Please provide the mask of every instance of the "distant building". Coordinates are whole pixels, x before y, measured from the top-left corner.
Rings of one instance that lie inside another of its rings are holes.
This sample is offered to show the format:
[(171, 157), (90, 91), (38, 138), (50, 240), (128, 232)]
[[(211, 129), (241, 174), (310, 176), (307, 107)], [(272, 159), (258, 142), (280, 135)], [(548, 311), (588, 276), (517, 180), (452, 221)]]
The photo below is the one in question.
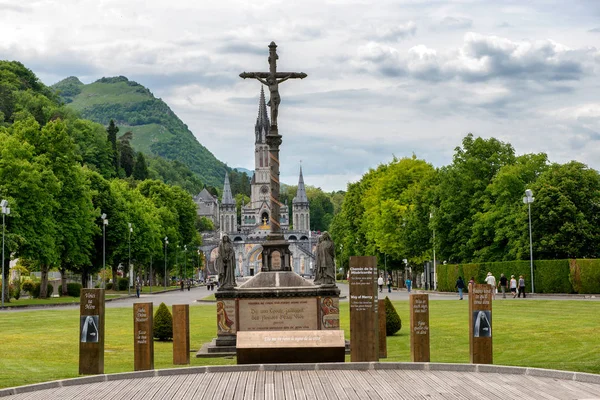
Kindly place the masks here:
[[(255, 168), (251, 183), (251, 192), (250, 201), (241, 207), (241, 222), (238, 226), (236, 203), (232, 195), (228, 174), (225, 176), (222, 199), (220, 203), (205, 189), (193, 198), (197, 205), (199, 215), (212, 219), (216, 231), (203, 234), (203, 250), (205, 254), (205, 259), (209, 260), (207, 273), (214, 274), (214, 262), (219, 238), (226, 233), (232, 238), (238, 259), (238, 275), (249, 276), (260, 271), (262, 252), (261, 244), (270, 232), (270, 220), (271, 212), (270, 201), (271, 200), (269, 154), (266, 137), (271, 129), (263, 90), (261, 87), (258, 115), (255, 126)], [(312, 275), (313, 259), (313, 250), (317, 241), (310, 231), (310, 215), (309, 204), (306, 194), (302, 172), (300, 167), (298, 188), (292, 204), (293, 214), (293, 227), (291, 231), (288, 204), (281, 205), (280, 214), (280, 225), (285, 238), (289, 241), (292, 254), (292, 268), (301, 275)]]

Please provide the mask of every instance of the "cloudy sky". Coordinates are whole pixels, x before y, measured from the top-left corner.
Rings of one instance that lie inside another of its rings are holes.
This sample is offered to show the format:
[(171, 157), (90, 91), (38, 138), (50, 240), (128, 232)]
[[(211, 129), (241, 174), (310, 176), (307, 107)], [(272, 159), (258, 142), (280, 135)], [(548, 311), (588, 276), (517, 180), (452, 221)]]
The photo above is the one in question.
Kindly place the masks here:
[(254, 124), (258, 108), (259, 82), (239, 79), (240, 71), (267, 71), (268, 44), (274, 40), (279, 46), (279, 71), (307, 72), (307, 80), (291, 80), (279, 86), (282, 99), (279, 117), (283, 182), (295, 183), (301, 159), (306, 183), (328, 190), (345, 189), (347, 181), (356, 181), (369, 169), (397, 157), (416, 155), (438, 167), (451, 163), (453, 150), (468, 132), (487, 138), (494, 137), (512, 144), (518, 153), (546, 152), (553, 162), (566, 162), (574, 158), (600, 170), (600, 0), (563, 1), (553, 0), (506, 1), (336, 0), (317, 1), (179, 0), (162, 1), (148, 0), (0, 0), (0, 59), (20, 60), (49, 85), (73, 74), (87, 84), (104, 76), (123, 75), (148, 87), (180, 116), (202, 144), (230, 166), (253, 168)]

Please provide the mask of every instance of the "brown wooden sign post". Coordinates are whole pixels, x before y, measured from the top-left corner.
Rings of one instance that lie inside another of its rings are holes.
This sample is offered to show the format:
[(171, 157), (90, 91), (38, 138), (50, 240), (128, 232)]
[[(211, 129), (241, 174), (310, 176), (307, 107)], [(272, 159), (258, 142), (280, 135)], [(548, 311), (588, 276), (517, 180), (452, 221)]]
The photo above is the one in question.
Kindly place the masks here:
[(105, 293), (104, 289), (81, 289), (80, 300), (80, 331), (79, 354), (79, 374), (104, 374), (104, 347), (105, 339), (104, 335), (105, 327)]
[(411, 358), (412, 362), (430, 362), (430, 343), (429, 320), (429, 313), (428, 294), (410, 294), (410, 316), (411, 334), (410, 338)]
[(475, 284), (469, 286), (469, 314), (470, 352), (470, 359), (471, 363), (480, 364), (493, 364), (492, 337), (492, 293), (493, 287), (487, 284)]
[(350, 258), (350, 279), (349, 283), (350, 293), (350, 318), (351, 340), (351, 362), (367, 362), (378, 361), (379, 357), (379, 321), (377, 295), (377, 276), (376, 257), (368, 256), (354, 256)]
[(387, 340), (386, 324), (387, 320), (386, 317), (385, 300), (380, 299), (378, 302), (378, 311), (379, 317), (378, 315), (379, 325), (379, 358), (387, 358), (387, 343), (386, 338)]
[(134, 315), (134, 370), (137, 371), (154, 369), (154, 350), (153, 327), (153, 303), (134, 303), (133, 307)]
[(189, 304), (172, 306), (173, 322), (173, 364), (178, 365), (183, 365), (190, 364), (190, 342), (189, 319)]

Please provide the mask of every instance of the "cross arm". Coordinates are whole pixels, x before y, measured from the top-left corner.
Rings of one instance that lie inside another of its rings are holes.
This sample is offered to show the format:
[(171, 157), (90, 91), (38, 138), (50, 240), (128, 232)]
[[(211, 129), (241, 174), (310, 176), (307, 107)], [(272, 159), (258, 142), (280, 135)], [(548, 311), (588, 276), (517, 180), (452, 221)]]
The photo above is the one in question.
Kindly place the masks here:
[[(256, 79), (260, 78), (265, 79), (271, 76), (271, 72), (242, 72), (239, 76), (244, 79), (248, 78), (252, 78)], [(287, 72), (278, 72), (274, 74), (276, 79), (287, 78), (296, 78), (303, 79), (307, 77), (307, 74), (303, 73)]]

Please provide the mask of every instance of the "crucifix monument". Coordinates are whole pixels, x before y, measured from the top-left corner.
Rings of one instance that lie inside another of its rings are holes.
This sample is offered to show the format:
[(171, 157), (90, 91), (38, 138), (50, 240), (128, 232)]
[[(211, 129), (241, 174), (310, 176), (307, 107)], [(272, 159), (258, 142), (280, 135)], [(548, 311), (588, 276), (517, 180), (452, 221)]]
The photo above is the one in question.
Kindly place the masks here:
[(271, 232), (263, 246), (262, 261), (262, 272), (273, 271), (273, 253), (278, 261), (281, 256), (281, 267), (276, 270), (291, 271), (289, 245), (285, 242), (280, 225), (280, 208), (284, 205), (279, 201), (280, 189), (279, 147), (282, 143), (282, 136), (279, 135), (277, 122), (278, 110), (281, 99), (279, 92), (279, 84), (289, 79), (303, 79), (307, 77), (306, 73), (288, 72), (277, 72), (277, 62), (278, 56), (276, 51), (277, 45), (272, 41), (269, 46), (269, 72), (243, 72), (239, 76), (244, 79), (249, 78), (256, 79), (269, 88), (270, 96), (269, 104), (271, 111), (271, 124), (270, 131), (266, 138), (269, 149), (270, 183), (271, 194), (270, 201), (271, 214), (270, 219), (270, 228)]
[[(322, 268), (320, 279), (313, 283), (294, 272), (291, 266), (291, 252), (280, 223), (280, 207), (284, 206), (280, 201), (280, 172), (279, 149), (283, 139), (278, 130), (278, 110), (281, 100), (278, 86), (289, 79), (302, 79), (308, 76), (301, 72), (277, 72), (277, 45), (272, 41), (269, 46), (269, 72), (243, 72), (238, 76), (257, 80), (268, 87), (270, 94), (271, 124), (266, 139), (269, 155), (270, 204), (269, 221), (270, 233), (262, 244), (262, 266), (260, 272), (239, 285), (223, 285), (215, 294), (217, 302), (217, 337), (213, 342), (205, 344), (198, 353), (199, 357), (223, 354), (234, 354), (241, 333), (242, 340), (241, 348), (268, 333), (275, 335), (273, 341), (291, 341), (290, 333), (303, 330), (301, 345), (285, 351), (277, 348), (270, 342), (260, 339), (261, 346), (266, 347), (265, 354), (250, 345), (250, 351), (254, 356), (247, 359), (253, 361), (272, 359), (282, 363), (300, 359), (298, 354), (311, 355), (311, 362), (326, 361), (343, 361), (344, 335), (339, 333), (339, 290), (335, 284), (335, 268), (332, 253), (323, 245), (316, 264)], [(338, 352), (334, 358), (326, 358), (327, 351), (312, 351), (314, 346), (306, 342), (305, 337), (326, 338), (329, 333), (339, 336), (341, 345), (335, 348)], [(310, 247), (303, 251), (312, 253)], [(265, 217), (263, 224), (268, 224)], [(326, 333), (321, 331), (338, 331)]]

